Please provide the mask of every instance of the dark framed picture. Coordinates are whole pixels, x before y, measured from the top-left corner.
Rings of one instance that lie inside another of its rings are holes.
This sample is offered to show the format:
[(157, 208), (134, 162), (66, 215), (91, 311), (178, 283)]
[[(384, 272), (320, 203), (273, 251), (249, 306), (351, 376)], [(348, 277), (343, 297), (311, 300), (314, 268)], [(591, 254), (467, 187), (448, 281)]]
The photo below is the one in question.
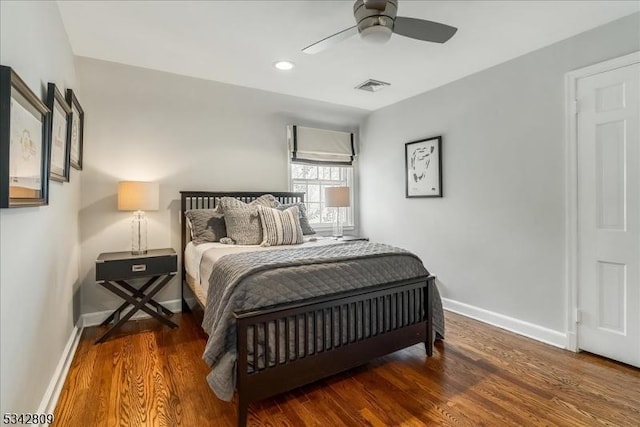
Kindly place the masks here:
[(29, 88), (11, 67), (0, 66), (0, 208), (36, 206), (48, 204), (49, 147), (48, 130), (50, 111), (46, 106)]
[(82, 170), (83, 158), (83, 141), (84, 119), (84, 112), (76, 96), (72, 89), (67, 89), (66, 96), (66, 100), (72, 111), (71, 124), (70, 165), (78, 170)]
[(50, 155), (49, 174), (49, 178), (56, 181), (65, 182), (69, 181), (70, 170), (71, 120), (72, 115), (70, 107), (54, 83), (48, 83), (48, 89), (47, 100), (46, 104), (51, 112), (49, 123), (49, 141), (50, 145), (49, 149)]
[(434, 137), (406, 143), (405, 148), (406, 188), (406, 198), (435, 197), (443, 197), (442, 184), (442, 136)]

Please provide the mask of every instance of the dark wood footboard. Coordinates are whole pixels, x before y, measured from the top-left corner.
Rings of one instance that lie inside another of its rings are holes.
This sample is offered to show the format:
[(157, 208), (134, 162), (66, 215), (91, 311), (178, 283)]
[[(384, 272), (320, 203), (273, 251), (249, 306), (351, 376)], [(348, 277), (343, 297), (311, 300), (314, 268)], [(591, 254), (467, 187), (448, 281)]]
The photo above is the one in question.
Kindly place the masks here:
[(427, 356), (431, 356), (433, 343), (431, 297), (434, 276), (429, 276), (367, 288), (256, 310), (236, 313), (238, 358), (237, 365), (238, 425), (245, 426), (247, 421), (248, 404), (275, 395), (366, 363), (373, 359), (421, 342), (425, 344)]

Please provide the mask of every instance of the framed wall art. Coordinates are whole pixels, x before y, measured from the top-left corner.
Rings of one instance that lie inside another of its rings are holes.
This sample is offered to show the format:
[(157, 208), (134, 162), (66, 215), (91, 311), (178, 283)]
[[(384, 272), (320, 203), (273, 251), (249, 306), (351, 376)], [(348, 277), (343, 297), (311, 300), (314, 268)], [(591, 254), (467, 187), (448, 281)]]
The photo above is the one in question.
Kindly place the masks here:
[(77, 170), (82, 170), (83, 158), (83, 145), (84, 123), (84, 112), (76, 96), (72, 89), (67, 89), (66, 96), (66, 100), (72, 111), (71, 126), (70, 165)]
[(405, 144), (406, 198), (433, 197), (443, 197), (442, 184), (442, 137), (438, 136), (421, 140), (409, 142)]
[(11, 67), (0, 66), (0, 208), (36, 206), (48, 204), (49, 147), (48, 130), (50, 111), (46, 106), (29, 88)]
[(49, 123), (49, 141), (50, 145), (49, 149), (50, 155), (49, 174), (49, 178), (56, 181), (65, 182), (69, 182), (70, 168), (71, 125), (71, 109), (54, 83), (48, 83), (48, 89), (47, 100), (46, 104), (51, 112)]

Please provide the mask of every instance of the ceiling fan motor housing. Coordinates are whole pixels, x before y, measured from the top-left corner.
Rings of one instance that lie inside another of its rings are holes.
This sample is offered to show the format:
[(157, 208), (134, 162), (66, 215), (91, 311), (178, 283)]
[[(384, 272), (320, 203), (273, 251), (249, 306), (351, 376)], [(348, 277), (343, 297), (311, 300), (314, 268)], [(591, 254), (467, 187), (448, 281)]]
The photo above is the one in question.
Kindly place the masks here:
[[(386, 42), (390, 37), (393, 31), (395, 18), (397, 13), (397, 0), (387, 0), (387, 2), (358, 0), (353, 5), (355, 19), (357, 24), (358, 30), (362, 38), (368, 41), (380, 43)], [(384, 5), (384, 9), (382, 9), (381, 5)]]

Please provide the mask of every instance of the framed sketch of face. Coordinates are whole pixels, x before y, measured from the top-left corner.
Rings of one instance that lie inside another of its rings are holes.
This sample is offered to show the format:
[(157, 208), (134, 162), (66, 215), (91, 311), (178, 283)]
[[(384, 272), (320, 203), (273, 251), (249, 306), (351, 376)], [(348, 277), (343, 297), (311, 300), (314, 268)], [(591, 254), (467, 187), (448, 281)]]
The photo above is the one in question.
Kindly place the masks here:
[(33, 92), (11, 67), (0, 66), (0, 208), (39, 206), (48, 204), (49, 162), (49, 131), (50, 111), (46, 106)]
[(442, 186), (442, 136), (435, 137), (409, 142), (405, 144), (405, 160), (406, 198), (435, 197), (443, 197)]

